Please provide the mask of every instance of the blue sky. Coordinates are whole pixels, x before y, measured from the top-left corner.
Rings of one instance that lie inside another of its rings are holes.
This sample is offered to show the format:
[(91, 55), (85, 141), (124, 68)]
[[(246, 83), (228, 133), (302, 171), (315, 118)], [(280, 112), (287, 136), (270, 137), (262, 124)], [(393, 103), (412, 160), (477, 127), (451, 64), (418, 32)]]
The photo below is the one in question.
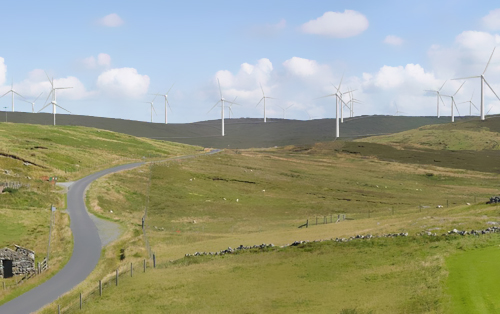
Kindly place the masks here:
[[(438, 88), (449, 78), (481, 74), (494, 47), (500, 43), (500, 3), (492, 1), (299, 1), (133, 1), (89, 1), (81, 2), (59, 1), (12, 1), (2, 4), (0, 58), (0, 94), (8, 92), (13, 77), (15, 90), (30, 100), (44, 92), (34, 107), (39, 110), (51, 89), (43, 71), (54, 77), (56, 86), (72, 86), (73, 89), (58, 92), (57, 103), (76, 114), (150, 121), (149, 105), (144, 102), (153, 100), (152, 93), (165, 92), (175, 83), (169, 95), (172, 112), (168, 112), (169, 123), (183, 123), (220, 118), (220, 108), (207, 113), (219, 98), (216, 78), (220, 79), (224, 97), (231, 100), (236, 97), (240, 106), (233, 106), (234, 117), (263, 117), (263, 108), (255, 106), (262, 96), (260, 83), (267, 95), (277, 98), (267, 102), (267, 117), (283, 117), (280, 107), (288, 107), (287, 119), (334, 118), (333, 98), (315, 99), (334, 92), (332, 84), (338, 84), (343, 74), (343, 89), (356, 89), (353, 96), (363, 102), (356, 105), (354, 114), (394, 114), (397, 109), (409, 115), (436, 115), (436, 97), (423, 91)], [(500, 92), (500, 48), (494, 55), (485, 77), (495, 90)], [(479, 79), (466, 82), (456, 97), (457, 102), (469, 100), (474, 92), (473, 102), (479, 105)], [(500, 113), (500, 102), (488, 90), (485, 94), (487, 108), (492, 113)], [(163, 99), (156, 98), (154, 122), (165, 122)], [(443, 89), (443, 94), (453, 94), (462, 82), (448, 81)], [(32, 106), (17, 99), (15, 111), (30, 111)], [(0, 99), (0, 107), (11, 107), (11, 98), (6, 96)], [(442, 114), (450, 114), (449, 98), (441, 106)], [(468, 104), (459, 104), (461, 115), (468, 114)]]

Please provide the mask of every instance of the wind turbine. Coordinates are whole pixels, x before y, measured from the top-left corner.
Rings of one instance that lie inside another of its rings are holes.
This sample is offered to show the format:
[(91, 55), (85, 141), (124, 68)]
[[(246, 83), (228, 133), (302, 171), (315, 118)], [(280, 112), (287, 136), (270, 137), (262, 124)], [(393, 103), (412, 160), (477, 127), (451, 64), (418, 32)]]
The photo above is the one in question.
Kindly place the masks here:
[(317, 99), (324, 98), (334, 96), (336, 97), (336, 137), (337, 139), (340, 135), (339, 134), (339, 111), (338, 104), (340, 99), (341, 104), (345, 104), (346, 103), (342, 100), (340, 92), (339, 92), (343, 78), (343, 75), (342, 77), (338, 88), (336, 88), (336, 92), (334, 94), (330, 94), (325, 96), (320, 97)]
[(500, 100), (500, 98), (495, 92), (485, 78), (484, 75), (490, 63), (496, 48), (497, 47), (495, 47), (485, 68), (485, 69), (481, 75), (462, 78), (452, 79), (455, 80), (464, 80), (472, 78), (481, 78), (481, 107), (480, 111), (481, 115), (481, 120), (485, 120), (484, 105), (484, 83), (488, 84), (487, 85), (497, 98), (498, 99)]
[(256, 107), (263, 101), (264, 109), (264, 123), (266, 123), (266, 99), (277, 99), (272, 97), (266, 96), (265, 95), (265, 94), (261, 84), (260, 85), (262, 92), (263, 96), (257, 104)]
[(440, 118), (440, 92), (441, 90), (444, 86), (447, 81), (448, 80), (446, 80), (441, 87), (437, 90), (426, 90), (424, 91), (431, 92), (435, 92), (437, 95), (437, 118)]
[(152, 94), (158, 96), (163, 96), (165, 100), (165, 124), (167, 124), (167, 106), (172, 111), (170, 104), (169, 106), (168, 98), (168, 94), (174, 85), (176, 83), (174, 83), (167, 92), (166, 94)]
[(72, 113), (71, 112), (62, 107), (57, 104), (56, 97), (56, 91), (59, 89), (70, 89), (73, 87), (54, 87), (53, 80), (50, 79), (46, 73), (48, 79), (51, 84), (51, 88), (52, 87), (51, 91), (47, 97), (45, 103), (46, 103), (48, 99), (52, 94), (52, 99), (50, 103), (48, 103), (37, 112), (41, 111), (50, 105), (52, 105), (53, 117), (53, 124), (55, 127), (56, 123), (56, 107), (58, 107), (70, 113)]
[(403, 112), (399, 111), (398, 106), (399, 105), (395, 104), (396, 108), (395, 116), (399, 116), (399, 114), (405, 114), (405, 112)]
[(348, 108), (351, 113), (350, 114), (352, 113), (352, 102), (350, 107), (350, 105), (347, 104), (350, 103), (352, 98), (352, 95), (351, 95), (353, 91), (357, 91), (355, 90), (349, 90), (345, 92), (344, 93), (340, 92), (340, 85), (339, 88), (340, 98), (342, 99), (344, 98), (342, 98), (344, 94), (348, 94), (350, 100), (346, 104), (344, 101), (344, 105), (341, 106), (341, 123), (343, 123), (344, 116), (344, 112), (343, 111), (344, 107)]
[[(454, 94), (450, 96), (448, 95), (442, 95), (443, 96), (452, 98), (451, 99), (451, 122), (454, 122), (454, 106), (457, 110), (457, 113), (460, 115), (458, 108), (455, 102), (454, 97), (462, 87), (465, 83), (465, 80), (462, 84)], [(441, 94), (440, 96), (441, 98)], [(443, 102), (444, 104), (444, 101)]]
[(24, 97), (15, 91), (14, 92), (13, 85), (13, 78), (12, 80), (11, 89), (1, 96), (0, 97), (1, 98), (8, 94), (8, 93), (12, 93), (12, 112), (14, 112), (14, 94), (16, 94), (22, 98), (24, 98)]
[(350, 101), (349, 99), (350, 105), (350, 116), (351, 118), (354, 117), (354, 105), (355, 103), (359, 104), (363, 103), (361, 101), (355, 98), (354, 99), (353, 92), (352, 90), (350, 93)]
[(458, 104), (469, 103), (469, 116), (472, 116), (472, 107), (473, 105), (475, 109), (479, 111), (479, 110), (472, 101), (472, 100), (474, 93), (473, 91), (470, 101), (469, 99), (469, 101), (465, 101)]
[(229, 101), (225, 100), (222, 94), (221, 90), (220, 83), (219, 79), (217, 79), (220, 93), (221, 98), (220, 99), (209, 111), (209, 112), (215, 108), (220, 102), (221, 104), (221, 111), (222, 129), (222, 136), (224, 136), (225, 135), (224, 130), (224, 102), (226, 102), (230, 104), (236, 104), (236, 103)]
[(293, 107), (293, 105), (287, 106), (289, 107), (284, 107), (277, 105), (278, 107), (282, 109), (283, 113), (283, 120), (285, 119), (286, 115), (286, 110), (287, 110), (292, 107)]
[(34, 106), (35, 103), (38, 99), (43, 93), (43, 92), (41, 93), (35, 98), (33, 102), (32, 102), (22, 99), (21, 100), (32, 105), (32, 113), (35, 113)]
[(153, 123), (153, 112), (157, 115), (156, 111), (153, 104), (155, 99), (156, 99), (157, 96), (155, 96), (151, 102), (143, 102), (146, 103), (150, 104), (151, 108), (151, 123)]

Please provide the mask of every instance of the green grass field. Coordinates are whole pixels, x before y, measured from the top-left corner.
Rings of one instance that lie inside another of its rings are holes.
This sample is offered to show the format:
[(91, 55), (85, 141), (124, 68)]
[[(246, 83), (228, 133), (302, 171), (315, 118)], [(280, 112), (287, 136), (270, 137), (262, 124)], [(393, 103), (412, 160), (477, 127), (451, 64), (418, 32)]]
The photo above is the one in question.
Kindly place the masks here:
[(43, 177), (57, 176), (60, 181), (73, 180), (114, 165), (142, 160), (146, 161), (178, 155), (197, 153), (202, 148), (179, 144), (138, 138), (122, 134), (90, 128), (66, 126), (45, 126), (22, 124), (0, 123), (0, 182), (21, 183), (22, 187), (14, 191), (0, 193), (0, 248), (7, 247), (14, 249), (14, 245), (20, 245), (36, 252), (36, 262), (41, 261), (47, 254), (49, 232), (50, 208), (53, 204), (58, 210), (55, 217), (55, 225), (52, 236), (50, 271), (17, 287), (13, 284), (20, 278), (13, 278), (5, 281), (8, 287), (15, 286), (6, 290), (0, 290), (0, 305), (50, 277), (68, 261), (72, 250), (72, 239), (69, 227), (69, 216), (60, 210), (66, 207), (63, 189), (42, 180)]
[[(148, 181), (152, 170), (147, 225), (149, 241), (158, 258), (160, 268), (123, 281), (119, 288), (113, 288), (101, 299), (93, 299), (86, 304), (86, 312), (135, 312), (254, 313), (268, 312), (371, 313), (446, 313), (454, 305), (446, 285), (449, 270), (445, 259), (459, 252), (500, 244), (500, 239), (496, 235), (477, 238), (421, 238), (375, 239), (364, 242), (340, 243), (326, 242), (309, 244), (303, 248), (280, 249), (265, 253), (248, 253), (222, 257), (182, 258), (184, 254), (199, 251), (216, 251), (232, 246), (271, 243), (279, 246), (298, 240), (311, 240), (351, 236), (361, 233), (409, 232), (413, 234), (426, 230), (442, 233), (454, 228), (485, 228), (487, 221), (497, 220), (500, 212), (495, 206), (481, 205), (488, 197), (498, 192), (498, 175), (448, 166), (445, 161), (442, 165), (405, 163), (404, 155), (400, 160), (382, 161), (370, 155), (354, 154), (343, 150), (352, 143), (337, 142), (303, 147), (289, 147), (265, 150), (232, 151), (181, 162), (171, 162), (112, 175), (93, 184), (87, 202), (100, 214), (125, 224), (132, 230), (140, 233), (140, 221), (147, 203)], [(355, 220), (300, 229), (296, 226), (317, 217), (331, 214), (344, 213)], [(124, 263), (138, 263), (147, 256), (139, 241), (124, 245), (127, 257)], [(63, 305), (76, 299), (64, 299)], [(436, 205), (446, 205), (438, 210)]]

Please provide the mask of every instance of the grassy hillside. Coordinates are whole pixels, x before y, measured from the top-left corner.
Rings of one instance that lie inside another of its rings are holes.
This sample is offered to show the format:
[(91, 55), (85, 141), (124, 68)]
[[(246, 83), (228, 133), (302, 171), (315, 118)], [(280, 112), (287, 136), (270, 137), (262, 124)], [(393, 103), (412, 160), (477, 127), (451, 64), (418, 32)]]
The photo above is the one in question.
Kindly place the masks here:
[[(335, 132), (335, 119), (321, 119), (306, 121), (276, 119), (272, 118), (263, 123), (262, 119), (246, 118), (225, 120), (226, 135), (221, 137), (221, 120), (214, 120), (183, 124), (171, 124), (155, 123), (96, 117), (60, 114), (57, 118), (58, 125), (84, 126), (107, 130), (137, 136), (164, 140), (206, 147), (223, 148), (247, 148), (310, 144), (334, 140)], [(437, 118), (433, 117), (376, 116), (346, 118), (340, 128), (342, 138), (353, 138), (400, 132), (431, 124), (447, 124), (451, 120), (446, 117)], [(52, 115), (47, 113), (36, 113), (8, 112), (8, 120), (15, 123), (24, 123), (48, 125), (52, 124)], [(456, 119), (478, 119), (476, 118), (466, 117)], [(0, 118), (4, 114), (0, 112)]]
[[(36, 262), (41, 261), (47, 254), (51, 204), (57, 207), (51, 241), (51, 271), (16, 288), (0, 290), (0, 303), (3, 303), (52, 275), (68, 260), (72, 250), (72, 239), (69, 227), (69, 216), (61, 210), (65, 208), (65, 197), (62, 189), (45, 181), (44, 177), (58, 177), (60, 181), (72, 180), (117, 164), (143, 160), (149, 160), (199, 152), (202, 148), (173, 143), (138, 138), (128, 135), (90, 128), (70, 126), (48, 126), (7, 123), (0, 123), (0, 183), (18, 183), (23, 185), (18, 189), (8, 190), (0, 194), (0, 248), (7, 246), (13, 249), (16, 244), (34, 250), (36, 254)], [(18, 278), (13, 278), (6, 281), (7, 286), (13, 285)]]
[[(88, 313), (117, 311), (130, 313), (193, 312), (261, 312), (390, 313), (445, 313), (452, 305), (445, 284), (448, 273), (445, 258), (459, 252), (500, 243), (500, 238), (496, 235), (474, 238), (457, 237), (377, 239), (361, 242), (342, 243), (326, 242), (309, 244), (300, 248), (279, 249), (264, 253), (246, 253), (233, 256), (189, 258), (181, 257), (186, 253), (217, 251), (232, 246), (272, 243), (278, 246), (298, 240), (310, 240), (392, 232), (409, 232), (411, 236), (422, 231), (442, 233), (454, 228), (485, 228), (487, 222), (498, 220), (498, 207), (482, 205), (489, 196), (498, 193), (498, 174), (451, 167), (446, 160), (439, 166), (403, 163), (354, 154), (343, 149), (347, 143), (336, 142), (328, 144), (307, 145), (264, 150), (232, 151), (182, 162), (157, 165), (114, 174), (93, 184), (88, 199), (94, 210), (107, 217), (126, 224), (129, 230), (140, 234), (140, 221), (149, 198), (147, 229), (149, 241), (158, 257), (159, 268), (123, 281), (119, 287), (105, 291), (102, 299), (91, 299), (84, 307)], [(346, 213), (352, 220), (300, 229), (298, 224), (334, 213)], [(130, 243), (123, 243), (126, 257), (122, 263), (139, 262), (148, 255), (137, 238)], [(63, 306), (78, 299), (76, 292), (58, 301)], [(119, 263), (116, 250), (114, 262)]]
[(441, 125), (430, 125), (407, 131), (395, 134), (378, 136), (367, 138), (360, 141), (366, 142), (384, 144), (400, 147), (413, 147), (440, 150), (471, 150), (475, 151), (490, 150), (500, 150), (500, 117), (489, 117), (484, 121), (477, 120), (467, 121), (463, 121)]

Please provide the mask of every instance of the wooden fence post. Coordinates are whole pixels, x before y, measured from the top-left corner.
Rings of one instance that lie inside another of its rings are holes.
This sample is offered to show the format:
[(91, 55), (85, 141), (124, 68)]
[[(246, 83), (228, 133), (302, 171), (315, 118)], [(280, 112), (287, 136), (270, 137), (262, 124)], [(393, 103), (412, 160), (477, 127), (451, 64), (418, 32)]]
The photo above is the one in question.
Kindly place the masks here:
[(102, 282), (103, 281), (99, 280), (99, 296), (102, 296)]
[(146, 271), (146, 259), (144, 259), (143, 262), (143, 267), (145, 273)]
[(154, 252), (153, 255), (153, 267), (156, 268), (156, 256)]
[(118, 277), (119, 273), (118, 275), (118, 269), (116, 269), (116, 286), (118, 286)]
[(133, 263), (131, 263), (130, 266), (130, 275), (132, 278), (133, 274)]
[(58, 305), (58, 314), (60, 314), (60, 305)]
[(308, 228), (309, 224), (309, 223), (307, 218), (306, 224), (306, 228)]
[(82, 308), (82, 293), (80, 293), (80, 311)]

